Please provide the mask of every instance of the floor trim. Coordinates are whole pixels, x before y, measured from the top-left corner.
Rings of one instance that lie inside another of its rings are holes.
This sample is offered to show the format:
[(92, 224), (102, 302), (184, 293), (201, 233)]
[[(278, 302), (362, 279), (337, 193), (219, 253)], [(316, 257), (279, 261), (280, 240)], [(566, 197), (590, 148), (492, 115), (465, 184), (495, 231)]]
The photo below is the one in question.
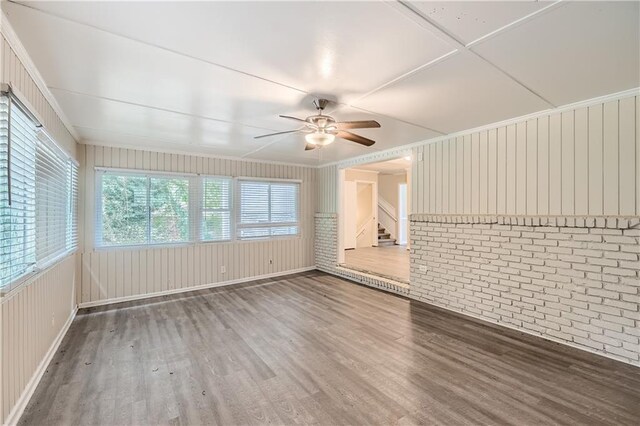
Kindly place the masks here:
[(45, 356), (41, 361), (18, 400), (13, 407), (6, 420), (6, 425), (14, 425), (18, 423), (27, 405), (34, 393), (53, 357), (56, 353), (58, 349), (77, 314), (78, 308), (77, 305), (72, 311), (59, 333), (53, 342)]
[(198, 290), (226, 286), (254, 281), (257, 280), (277, 277), (315, 270), (317, 269), (315, 265), (307, 267), (283, 271), (244, 278), (213, 283), (205, 284), (189, 287), (162, 291), (158, 292), (106, 299), (96, 301), (79, 303), (79, 308), (87, 308), (101, 306), (118, 303), (147, 299), (167, 295), (183, 293)]

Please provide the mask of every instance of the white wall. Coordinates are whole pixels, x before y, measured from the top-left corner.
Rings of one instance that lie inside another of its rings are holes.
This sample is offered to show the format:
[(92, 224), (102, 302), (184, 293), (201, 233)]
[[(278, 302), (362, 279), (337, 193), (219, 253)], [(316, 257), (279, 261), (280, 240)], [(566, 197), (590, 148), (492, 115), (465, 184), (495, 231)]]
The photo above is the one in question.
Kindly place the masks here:
[[(243, 161), (88, 145), (81, 145), (79, 149), (82, 158), (80, 176), (84, 209), (81, 213), (81, 220), (84, 224), (82, 262), (82, 277), (78, 300), (81, 305), (99, 304), (109, 301), (140, 297), (165, 292), (178, 291), (199, 286), (241, 280), (313, 267), (315, 263), (313, 245), (314, 229), (313, 225), (316, 202), (316, 169), (304, 167)], [(193, 244), (176, 247), (94, 250), (95, 196), (95, 167), (107, 167), (208, 174), (216, 175), (298, 179), (302, 180), (300, 196), (301, 210), (301, 237), (267, 240)], [(226, 266), (226, 273), (221, 273), (220, 266)]]
[(414, 148), (412, 201), (413, 213), (457, 214), (558, 215), (568, 216), (595, 215), (631, 216), (640, 214), (640, 97), (632, 96), (557, 113), (545, 114), (535, 118)]
[[(75, 311), (74, 299), (76, 270), (79, 264), (77, 255), (72, 255), (39, 274), (2, 298), (0, 302), (0, 418), (3, 423), (17, 420), (17, 416), (26, 403), (49, 359), (50, 351), (64, 332)], [(13, 32), (3, 18), (2, 27), (3, 38), (0, 42), (0, 81), (10, 84), (27, 102), (59, 145), (74, 157), (76, 156), (76, 142), (50, 104), (40, 87), (44, 87), (43, 83), (37, 84), (38, 76), (33, 74), (34, 68)]]

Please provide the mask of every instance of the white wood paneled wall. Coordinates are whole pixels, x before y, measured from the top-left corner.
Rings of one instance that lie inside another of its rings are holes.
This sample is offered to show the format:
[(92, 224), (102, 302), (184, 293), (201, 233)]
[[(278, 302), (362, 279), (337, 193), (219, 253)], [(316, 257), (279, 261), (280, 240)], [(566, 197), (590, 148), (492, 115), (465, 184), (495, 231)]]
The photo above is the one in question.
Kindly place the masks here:
[(567, 216), (582, 215), (631, 216), (640, 214), (640, 97), (634, 96), (558, 113), (553, 113), (513, 124), (440, 141), (414, 148), (412, 203), (414, 213), (460, 214), (557, 215)]
[[(314, 233), (313, 225), (316, 200), (316, 168), (253, 162), (87, 145), (80, 146), (83, 208), (80, 213), (84, 223), (81, 285), (79, 293), (79, 302), (84, 303), (137, 296), (265, 275), (310, 267), (314, 265), (313, 239)], [(172, 247), (133, 249), (94, 250), (95, 196), (95, 167), (109, 167), (233, 176), (298, 179), (302, 180), (300, 196), (301, 210), (301, 237), (260, 241), (243, 241), (224, 243), (206, 243)], [(221, 266), (226, 266), (226, 273), (221, 273)]]
[(74, 295), (75, 256), (69, 256), (45, 272), (35, 277), (31, 282), (27, 283), (16, 292), (3, 299), (0, 308), (2, 340), (2, 367), (2, 400), (0, 418), (4, 424), (11, 411), (27, 390), (27, 386), (63, 328), (75, 308)]
[(318, 169), (318, 191), (317, 212), (326, 213), (337, 213), (338, 203), (337, 204), (338, 178), (338, 168), (334, 164), (333, 166), (329, 166)]
[[(18, 403), (30, 391), (27, 386), (63, 328), (68, 318), (72, 315), (75, 305), (74, 291), (76, 271), (79, 265), (79, 256), (69, 256), (3, 298), (0, 304), (0, 354), (1, 358), (0, 379), (0, 418), (4, 424)], [(13, 89), (22, 95), (42, 121), (43, 125), (56, 142), (73, 157), (77, 159), (76, 142), (50, 104), (3, 33), (0, 43), (0, 81), (11, 85)]]

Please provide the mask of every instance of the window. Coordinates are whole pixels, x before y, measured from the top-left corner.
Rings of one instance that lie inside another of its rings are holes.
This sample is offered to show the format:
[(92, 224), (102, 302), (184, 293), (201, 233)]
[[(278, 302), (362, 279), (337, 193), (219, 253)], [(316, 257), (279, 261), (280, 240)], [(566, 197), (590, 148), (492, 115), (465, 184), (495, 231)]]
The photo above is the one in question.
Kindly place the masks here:
[(97, 218), (95, 239), (96, 247), (117, 247), (182, 243), (229, 241), (236, 239), (255, 239), (299, 235), (299, 183), (290, 181), (266, 181), (210, 176), (164, 174), (160, 172), (148, 172), (98, 168), (97, 172), (96, 209)]
[(191, 197), (191, 177), (181, 176), (148, 174), (101, 170), (98, 176), (99, 181), (98, 196), (98, 222), (96, 238), (96, 246), (123, 246), (153, 244), (182, 243), (191, 241), (190, 201)]
[(231, 179), (225, 178), (204, 177), (202, 180), (202, 189), (201, 241), (222, 241), (231, 239)]
[(44, 267), (77, 248), (77, 166), (39, 127), (39, 123), (20, 102), (7, 90), (0, 98), (0, 288), (3, 292), (10, 291), (13, 285), (18, 283), (19, 279), (39, 267)]
[(237, 225), (237, 236), (241, 239), (263, 238), (292, 235), (297, 235), (299, 231), (298, 215), (299, 209), (299, 182), (239, 180), (238, 186), (239, 190), (239, 201)]

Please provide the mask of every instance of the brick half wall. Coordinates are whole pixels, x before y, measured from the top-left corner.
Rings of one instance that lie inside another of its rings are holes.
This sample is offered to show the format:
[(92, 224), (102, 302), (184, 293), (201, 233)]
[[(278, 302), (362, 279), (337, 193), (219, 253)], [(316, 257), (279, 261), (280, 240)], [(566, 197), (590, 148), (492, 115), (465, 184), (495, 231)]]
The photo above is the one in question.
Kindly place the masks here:
[(633, 364), (640, 366), (640, 218), (566, 217), (441, 216), (414, 214), (411, 218), (411, 271), (409, 296), (429, 303)]

